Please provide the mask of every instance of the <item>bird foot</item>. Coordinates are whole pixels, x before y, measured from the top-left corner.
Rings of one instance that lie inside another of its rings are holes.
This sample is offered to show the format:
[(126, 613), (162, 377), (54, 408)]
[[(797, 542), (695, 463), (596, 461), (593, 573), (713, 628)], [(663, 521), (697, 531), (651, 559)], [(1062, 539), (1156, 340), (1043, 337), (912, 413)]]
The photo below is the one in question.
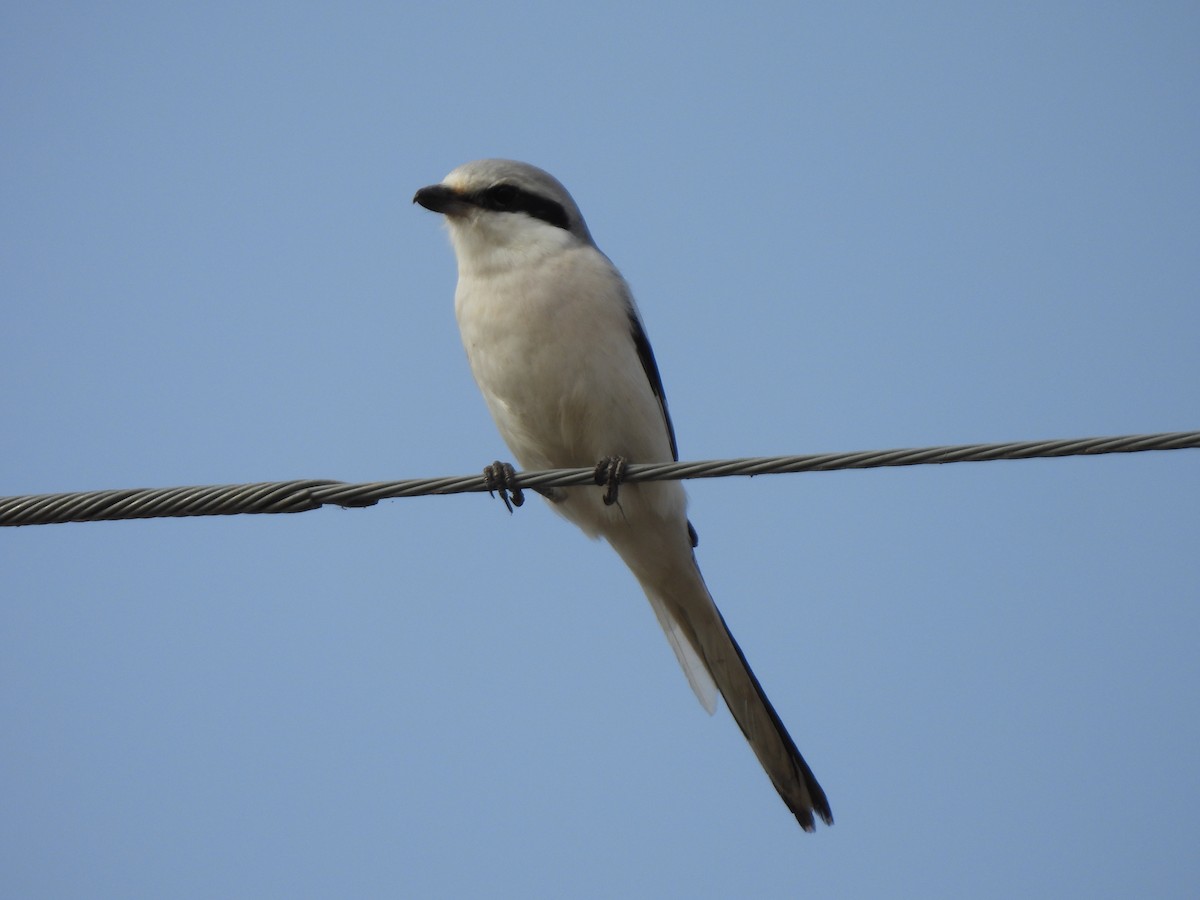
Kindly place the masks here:
[(523, 506), (524, 498), (521, 488), (515, 485), (516, 473), (513, 466), (506, 462), (496, 461), (484, 468), (483, 474), (490, 497), (498, 493), (511, 515), (513, 508)]
[(627, 461), (624, 457), (616, 456), (602, 458), (596, 465), (594, 475), (595, 483), (606, 488), (603, 498), (604, 505), (610, 506), (617, 503), (620, 484), (624, 479), (627, 467)]

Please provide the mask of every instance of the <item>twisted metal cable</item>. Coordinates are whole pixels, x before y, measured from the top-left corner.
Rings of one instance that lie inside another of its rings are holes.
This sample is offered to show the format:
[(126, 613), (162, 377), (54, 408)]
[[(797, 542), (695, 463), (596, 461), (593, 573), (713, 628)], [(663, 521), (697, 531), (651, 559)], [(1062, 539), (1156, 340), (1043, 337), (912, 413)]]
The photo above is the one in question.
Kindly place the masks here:
[[(150, 489), (123, 489), (0, 498), (0, 526), (12, 526), (142, 518), (302, 512), (326, 505), (357, 508), (374, 505), (382, 499), (491, 490), (482, 474), (437, 478), (365, 483), (313, 480)], [(630, 464), (622, 481), (629, 483), (643, 481), (791, 473), (815, 471), (1074, 456), (1200, 448), (1200, 431), (1192, 431), (1108, 437), (946, 446), (925, 448), (748, 458), (655, 464)], [(555, 469), (518, 473), (510, 487), (528, 489), (596, 484), (594, 467), (578, 469)]]

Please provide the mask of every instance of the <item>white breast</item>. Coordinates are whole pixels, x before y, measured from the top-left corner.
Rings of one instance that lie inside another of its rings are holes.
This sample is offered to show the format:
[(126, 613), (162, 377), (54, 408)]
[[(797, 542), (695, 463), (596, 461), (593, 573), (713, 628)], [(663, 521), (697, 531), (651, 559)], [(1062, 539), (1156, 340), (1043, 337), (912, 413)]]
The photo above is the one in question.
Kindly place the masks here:
[[(575, 243), (535, 258), (513, 258), (509, 266), (491, 264), (484, 270), (460, 266), (455, 310), (472, 371), (500, 431), (523, 469), (594, 465), (602, 457), (620, 455), (632, 462), (669, 461), (672, 457), (667, 427), (632, 338), (628, 288), (606, 257), (590, 245)], [(671, 519), (682, 516), (685, 500), (677, 482), (622, 488), (622, 509), (602, 507), (599, 489), (573, 490), (560, 511), (591, 533), (603, 533), (612, 517), (635, 515), (645, 504)]]

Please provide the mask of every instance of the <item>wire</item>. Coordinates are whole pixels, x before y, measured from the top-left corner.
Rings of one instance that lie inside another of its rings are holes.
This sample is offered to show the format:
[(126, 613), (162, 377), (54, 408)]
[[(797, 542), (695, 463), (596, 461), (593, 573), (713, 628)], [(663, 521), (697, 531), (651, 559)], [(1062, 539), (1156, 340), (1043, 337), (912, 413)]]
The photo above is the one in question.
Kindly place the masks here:
[[(491, 490), (483, 475), (464, 476), (365, 483), (350, 483), (328, 480), (306, 480), (215, 486), (109, 490), (0, 498), (0, 526), (13, 526), (143, 518), (303, 512), (331, 504), (349, 509), (374, 505), (382, 499)], [(951, 463), (1093, 455), (1200, 448), (1200, 430), (1097, 438), (963, 445), (907, 449), (629, 465), (622, 482), (721, 477)], [(596, 485), (595, 467), (520, 472), (509, 483), (510, 490)]]

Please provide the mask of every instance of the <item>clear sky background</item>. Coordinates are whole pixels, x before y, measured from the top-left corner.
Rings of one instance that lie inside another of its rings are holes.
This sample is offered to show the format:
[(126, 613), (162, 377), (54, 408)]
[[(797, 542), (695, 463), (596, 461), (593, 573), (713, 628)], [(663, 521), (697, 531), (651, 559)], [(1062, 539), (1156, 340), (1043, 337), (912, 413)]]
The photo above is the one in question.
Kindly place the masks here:
[[(712, 13), (692, 4), (73, 4), (8, 2), (0, 18), (1, 494), (313, 478), (371, 480), (471, 473), (506, 453), (472, 384), (453, 318), (454, 259), (437, 217), (409, 203), (414, 191), (474, 157), (510, 156), (548, 168), (572, 190), (599, 244), (631, 281), (656, 350), (685, 460), (1200, 428), (1200, 15), (1196, 3), (758, 4)], [(103, 523), (5, 530), (0, 539), (0, 893), (7, 897), (1194, 897), (1200, 886), (1200, 451), (690, 482), (701, 566), (732, 628), (830, 797), (838, 824), (805, 836), (776, 796), (726, 711), (702, 713), (631, 575), (535, 499), (513, 516), (484, 495), (416, 499), (299, 515)]]

